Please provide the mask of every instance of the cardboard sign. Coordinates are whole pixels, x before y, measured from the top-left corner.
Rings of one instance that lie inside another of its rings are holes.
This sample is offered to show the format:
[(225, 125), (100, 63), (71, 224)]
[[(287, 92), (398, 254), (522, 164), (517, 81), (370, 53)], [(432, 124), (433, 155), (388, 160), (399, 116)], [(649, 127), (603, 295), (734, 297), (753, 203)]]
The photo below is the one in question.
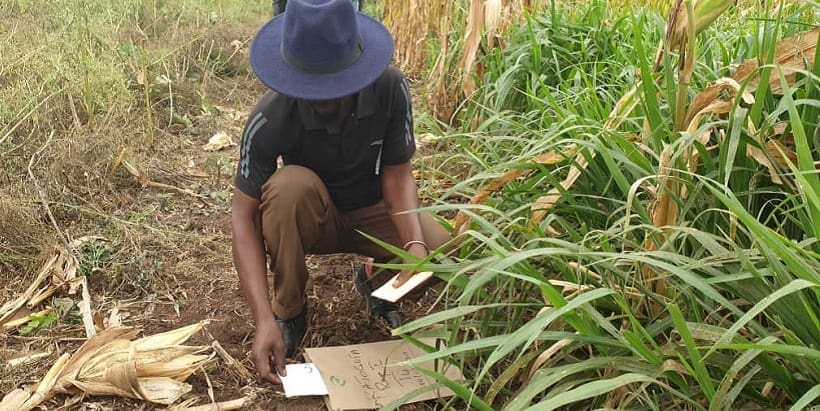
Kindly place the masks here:
[(394, 288), (392, 284), (395, 282), (399, 274), (397, 274), (382, 286), (370, 294), (374, 297), (391, 302), (396, 302), (418, 286), (433, 276), (433, 272), (419, 272), (410, 277), (407, 281), (398, 288)]
[[(393, 340), (383, 342), (335, 347), (307, 348), (305, 356), (317, 366), (324, 380), (329, 394), (325, 399), (328, 408), (332, 411), (370, 409), (377, 409), (415, 390), (435, 384), (435, 380), (410, 367), (396, 364), (424, 355), (423, 351), (402, 340)], [(445, 388), (440, 388), (423, 393), (408, 402), (414, 402), (452, 396), (453, 392)], [(460, 369), (450, 366), (443, 372), (449, 379), (456, 380), (464, 379)], [(434, 369), (433, 360), (419, 365), (423, 368)], [(424, 341), (432, 346), (433, 341)], [(440, 361), (439, 368), (444, 364)]]

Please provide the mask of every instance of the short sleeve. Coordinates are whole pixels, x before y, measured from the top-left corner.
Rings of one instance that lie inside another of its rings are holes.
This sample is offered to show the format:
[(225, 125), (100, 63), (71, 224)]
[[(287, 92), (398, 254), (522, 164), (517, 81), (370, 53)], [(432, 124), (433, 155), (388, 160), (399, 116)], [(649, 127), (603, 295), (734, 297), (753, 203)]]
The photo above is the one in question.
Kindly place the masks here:
[(398, 70), (395, 79), (391, 81), (391, 105), (390, 120), (388, 126), (387, 134), (384, 138), (382, 160), (383, 165), (395, 165), (408, 162), (415, 153), (416, 148), (413, 130), (414, 129), (411, 96), (407, 80)]
[(271, 175), (277, 170), (277, 159), (280, 153), (275, 142), (275, 126), (271, 120), (269, 110), (272, 104), (273, 96), (267, 94), (260, 102), (249, 116), (243, 132), (240, 147), (240, 154), (235, 179), (235, 187), (252, 198), (261, 199), (261, 188)]

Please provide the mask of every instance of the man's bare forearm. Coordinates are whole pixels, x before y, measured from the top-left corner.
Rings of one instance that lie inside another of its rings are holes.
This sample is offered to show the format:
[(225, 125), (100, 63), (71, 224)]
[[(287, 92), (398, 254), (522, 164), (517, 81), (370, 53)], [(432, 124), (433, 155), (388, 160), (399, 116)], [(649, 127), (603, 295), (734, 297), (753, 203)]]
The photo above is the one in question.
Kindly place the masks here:
[(386, 208), (403, 244), (412, 241), (423, 241), (424, 239), (418, 214), (414, 213), (403, 213), (418, 208), (418, 192), (409, 163), (395, 166), (385, 166), (383, 178), (383, 195)]
[(232, 216), (232, 224), (233, 236), (232, 247), (234, 262), (240, 282), (240, 286), (244, 297), (251, 309), (255, 322), (266, 319), (273, 315), (271, 309), (268, 288), (265, 248), (261, 230), (261, 216), (257, 210), (250, 211), (246, 208), (234, 207), (234, 212)]

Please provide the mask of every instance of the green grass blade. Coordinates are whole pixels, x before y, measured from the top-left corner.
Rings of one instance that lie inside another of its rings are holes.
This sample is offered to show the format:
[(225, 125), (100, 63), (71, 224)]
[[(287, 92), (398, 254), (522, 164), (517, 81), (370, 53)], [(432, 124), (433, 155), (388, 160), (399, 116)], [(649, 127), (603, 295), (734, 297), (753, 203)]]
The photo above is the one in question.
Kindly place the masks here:
[[(809, 227), (813, 229), (814, 238), (820, 238), (820, 175), (815, 167), (810, 144), (802, 121), (792, 97), (792, 93), (782, 71), (778, 71), (783, 90), (783, 103), (787, 108), (789, 114), (791, 127), (794, 138), (796, 152), (798, 157), (798, 163), (796, 169), (793, 164), (789, 164), (792, 168), (798, 183), (802, 188), (803, 193), (807, 198), (808, 211), (811, 219)], [(815, 243), (815, 250), (820, 251), (820, 243)]]
[[(813, 387), (794, 404), (788, 411), (796, 411), (807, 410), (812, 403), (820, 396), (820, 384)], [(811, 409), (816, 409), (815, 407)]]
[[(742, 369), (755, 359), (763, 351), (757, 350), (751, 350), (741, 354), (728, 369), (715, 394), (710, 404), (709, 411), (729, 410), (737, 397), (729, 395), (730, 389), (734, 388), (738, 388), (738, 392), (743, 388), (738, 386), (739, 384), (732, 385), (735, 379)], [(775, 337), (769, 335), (759, 342), (763, 344), (769, 344), (776, 341)]]
[(584, 400), (611, 392), (623, 386), (636, 383), (657, 383), (656, 379), (641, 374), (633, 373), (628, 373), (609, 379), (604, 379), (587, 383), (569, 391), (557, 395), (547, 400), (537, 403), (530, 407), (525, 409), (527, 411), (548, 411)]
[(668, 310), (677, 330), (681, 337), (691, 360), (690, 364), (694, 373), (694, 377), (699, 383), (707, 400), (711, 401), (715, 394), (715, 389), (711, 378), (700, 354), (690, 331), (677, 304), (673, 303), (668, 305)]
[(522, 350), (528, 347), (538, 336), (540, 331), (556, 319), (567, 313), (575, 310), (583, 305), (595, 300), (616, 293), (610, 289), (596, 289), (582, 294), (568, 302), (565, 306), (558, 308), (554, 308), (528, 322), (514, 332), (510, 334), (508, 339), (489, 355), (484, 366), (476, 378), (480, 380), (488, 373), (491, 367), (504, 357), (517, 348), (523, 345)]
[(706, 186), (710, 192), (722, 202), (730, 211), (734, 213), (755, 236), (761, 242), (769, 249), (775, 253), (789, 268), (794, 274), (801, 278), (814, 283), (820, 283), (820, 272), (815, 271), (800, 258), (787, 244), (791, 244), (779, 234), (764, 226), (739, 203), (732, 193), (725, 193), (707, 182)]
[(444, 386), (451, 390), (469, 406), (481, 411), (494, 411), (492, 407), (487, 404), (472, 391), (463, 385), (435, 371), (420, 367), (413, 367), (418, 371), (434, 379)]
[(501, 307), (508, 307), (512, 304), (504, 303), (495, 303), (497, 304), (475, 305), (460, 306), (443, 311), (437, 312), (410, 322), (399, 327), (392, 331), (392, 335), (396, 336), (402, 334), (408, 333), (439, 323), (452, 319), (463, 317), (469, 314), (486, 309)]
[[(720, 338), (715, 345), (723, 344), (733, 340), (741, 328), (775, 302), (784, 297), (791, 294), (810, 287), (820, 287), (820, 284), (813, 284), (804, 280), (797, 279), (767, 296), (756, 304), (745, 314), (736, 321)], [(715, 351), (715, 348), (711, 348), (704, 356), (705, 358)], [(818, 324), (807, 324), (807, 326), (818, 326)]]
[(723, 344), (715, 346), (719, 349), (742, 350), (759, 350), (783, 354), (792, 355), (814, 361), (820, 361), (820, 350), (808, 347), (780, 344), (764, 344), (749, 343), (745, 344)]

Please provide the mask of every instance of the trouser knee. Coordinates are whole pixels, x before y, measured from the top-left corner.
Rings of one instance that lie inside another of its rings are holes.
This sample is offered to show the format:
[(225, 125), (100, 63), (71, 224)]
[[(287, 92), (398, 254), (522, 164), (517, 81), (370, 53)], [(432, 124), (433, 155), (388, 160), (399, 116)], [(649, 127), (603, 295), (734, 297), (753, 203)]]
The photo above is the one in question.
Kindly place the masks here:
[(323, 202), (326, 190), (320, 178), (310, 169), (303, 167), (290, 165), (282, 168), (273, 174), (262, 187), (261, 206), (263, 214), (267, 211), (273, 211), (278, 213), (291, 208), (298, 208), (306, 203), (316, 201)]
[(299, 241), (304, 252), (327, 248), (328, 244), (332, 245), (336, 238), (335, 232), (328, 232), (337, 227), (338, 223), (329, 193), (320, 178), (312, 170), (299, 166), (285, 166), (272, 175), (262, 188), (261, 214), (263, 235), (270, 252), (275, 254), (283, 242)]

